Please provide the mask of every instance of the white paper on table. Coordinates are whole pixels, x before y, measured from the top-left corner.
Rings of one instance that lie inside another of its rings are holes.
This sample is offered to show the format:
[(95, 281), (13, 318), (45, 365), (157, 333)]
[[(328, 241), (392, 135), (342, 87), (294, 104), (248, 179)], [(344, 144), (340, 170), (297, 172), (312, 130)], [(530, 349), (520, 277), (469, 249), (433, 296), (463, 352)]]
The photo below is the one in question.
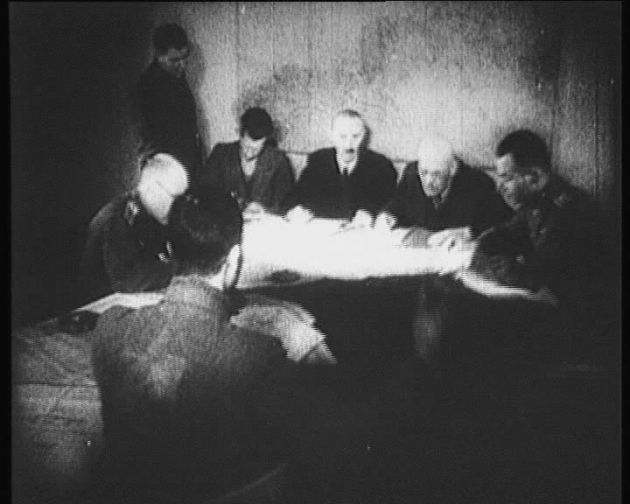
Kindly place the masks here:
[(543, 302), (554, 306), (558, 306), (558, 299), (546, 286), (538, 291), (532, 291), (528, 289), (509, 286), (505, 286), (484, 277), (470, 270), (465, 270), (455, 276), (467, 287), (479, 293), (490, 297), (503, 299), (520, 298), (536, 302)]
[(416, 275), (432, 273), (444, 274), (457, 272), (468, 267), (472, 258), (472, 250), (446, 250), (442, 248), (417, 248), (401, 246), (406, 230), (397, 229), (393, 231), (340, 225), (338, 220), (315, 219), (303, 224), (290, 223), (280, 218), (255, 221), (246, 225), (243, 234), (243, 269), (238, 285), (243, 288), (269, 283), (269, 277), (273, 272), (288, 271), (296, 273), (304, 280), (331, 278), (343, 280), (358, 280), (377, 277)]

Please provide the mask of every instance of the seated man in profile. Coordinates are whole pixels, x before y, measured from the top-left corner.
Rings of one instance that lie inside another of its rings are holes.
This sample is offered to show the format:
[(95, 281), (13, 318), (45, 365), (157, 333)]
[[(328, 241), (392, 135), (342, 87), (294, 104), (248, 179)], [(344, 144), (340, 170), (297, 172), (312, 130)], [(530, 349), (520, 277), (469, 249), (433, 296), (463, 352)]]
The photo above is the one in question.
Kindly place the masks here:
[(202, 194), (205, 187), (213, 187), (234, 195), (249, 214), (264, 211), (279, 213), (283, 211), (286, 198), (293, 188), (295, 180), (291, 165), (285, 154), (273, 145), (273, 123), (268, 113), (262, 108), (254, 107), (246, 110), (240, 119), (240, 140), (230, 143), (219, 143), (213, 149), (203, 169), (199, 174), (198, 179)]
[(334, 147), (322, 149), (310, 154), (292, 195), (290, 207), (294, 207), (286, 216), (307, 219), (314, 217), (346, 219), (354, 218), (370, 225), (373, 219), (392, 196), (396, 185), (397, 173), (391, 162), (384, 156), (368, 149), (366, 145), (367, 128), (362, 117), (357, 111), (347, 109), (338, 113), (333, 120), (331, 135)]
[(170, 221), (175, 273), (160, 304), (135, 310), (115, 306), (101, 315), (94, 333), (93, 362), (101, 399), (106, 449), (105, 478), (105, 492), (116, 498), (118, 492), (132, 502), (185, 502), (188, 497), (205, 499), (231, 492), (277, 468), (285, 459), (291, 425), (296, 426), (292, 415), (292, 388), (295, 384), (295, 365), (288, 360), (279, 339), (234, 326), (230, 322), (231, 291), (238, 279), (241, 257), (242, 216), (237, 202), (225, 193), (210, 190), (204, 200), (189, 195), (178, 198), (172, 206)]
[(610, 281), (611, 251), (606, 249), (611, 243), (598, 208), (587, 195), (551, 171), (550, 157), (544, 141), (536, 134), (527, 130), (518, 130), (506, 136), (496, 148), (496, 177), (499, 191), (508, 205), (514, 209), (515, 215), (510, 221), (487, 230), (479, 238), (470, 268), (486, 277), (502, 284), (534, 290), (547, 286), (559, 301), (561, 322), (558, 328), (572, 340), (573, 350), (579, 351), (578, 346), (587, 344), (588, 339), (600, 339), (603, 325), (607, 323), (603, 304)]
[(114, 292), (134, 292), (158, 290), (167, 286), (172, 276), (172, 265), (170, 261), (170, 247), (167, 229), (168, 214), (174, 198), (187, 191), (189, 182), (186, 170), (175, 158), (167, 154), (160, 153), (150, 157), (141, 173), (136, 189), (116, 197), (100, 210), (90, 225), (80, 270), (81, 279), (87, 296), (92, 299)]
[(493, 225), (506, 220), (511, 216), (511, 212), (496, 191), (492, 179), (487, 175), (464, 164), (456, 157), (453, 149), (449, 142), (440, 137), (426, 137), (421, 140), (418, 152), (418, 160), (406, 166), (393, 198), (377, 218), (376, 225), (391, 229), (393, 226), (414, 228), (407, 237), (408, 243), (416, 245), (425, 245), (431, 233), (446, 230), (434, 237), (433, 241), (459, 235), (469, 239), (477, 236), (483, 231)]
[[(522, 363), (537, 365), (588, 355), (590, 351), (603, 341), (609, 315), (604, 301), (608, 267), (603, 248), (607, 242), (603, 237), (597, 211), (584, 195), (552, 172), (547, 147), (539, 136), (529, 130), (518, 130), (506, 136), (496, 148), (496, 174), (500, 195), (516, 211), (512, 219), (487, 230), (478, 237), (470, 269), (461, 276), (463, 283), (447, 277), (430, 279), (423, 284), (417, 312), (415, 334), (417, 355), (436, 368), (465, 367), (477, 377), (488, 371), (494, 372), (495, 384), (508, 384), (506, 377)], [(488, 284), (511, 287), (508, 291), (525, 294), (507, 297), (487, 293)], [(542, 289), (550, 291), (552, 296), (532, 295)]]

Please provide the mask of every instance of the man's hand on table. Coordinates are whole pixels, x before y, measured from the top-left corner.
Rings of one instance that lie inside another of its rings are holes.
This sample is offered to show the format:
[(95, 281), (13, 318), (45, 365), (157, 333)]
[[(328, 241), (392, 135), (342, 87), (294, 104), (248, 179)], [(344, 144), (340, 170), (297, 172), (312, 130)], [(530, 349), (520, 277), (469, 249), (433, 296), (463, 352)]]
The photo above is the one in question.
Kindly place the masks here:
[(314, 217), (313, 213), (308, 209), (300, 205), (298, 205), (290, 210), (286, 213), (285, 217), (289, 222), (294, 223), (305, 223), (313, 219)]
[(384, 211), (378, 214), (374, 221), (374, 229), (378, 231), (390, 231), (395, 226), (396, 222), (396, 218), (389, 213)]
[(462, 227), (460, 228), (450, 228), (434, 233), (428, 238), (427, 243), (428, 247), (434, 247), (441, 248), (445, 250), (464, 250), (474, 247), (474, 243), (472, 240), (472, 235), (469, 227)]
[(373, 218), (370, 213), (364, 210), (360, 209), (356, 211), (356, 212), (352, 220), (349, 225), (353, 228), (371, 228), (373, 225)]
[(243, 211), (243, 220), (248, 221), (258, 220), (268, 215), (268, 213), (264, 206), (257, 202), (252, 202), (247, 205)]

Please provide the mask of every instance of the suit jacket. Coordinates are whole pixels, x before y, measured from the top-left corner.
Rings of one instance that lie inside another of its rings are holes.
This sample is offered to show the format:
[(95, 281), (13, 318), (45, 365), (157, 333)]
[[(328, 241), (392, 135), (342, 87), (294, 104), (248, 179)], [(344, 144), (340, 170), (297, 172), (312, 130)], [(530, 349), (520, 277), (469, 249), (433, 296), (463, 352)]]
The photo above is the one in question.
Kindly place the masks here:
[(312, 153), (309, 157), (291, 198), (291, 206), (301, 205), (312, 211), (317, 217), (334, 218), (350, 218), (359, 209), (363, 209), (375, 215), (391, 198), (396, 186), (397, 173), (390, 160), (380, 154), (367, 149), (361, 150), (354, 170), (345, 184), (336, 161), (335, 148), (325, 148)]
[(219, 143), (213, 149), (204, 167), (198, 175), (199, 191), (203, 194), (203, 187), (215, 187), (228, 193), (233, 193), (247, 203), (254, 201), (260, 203), (272, 212), (280, 212), (284, 210), (285, 201), (287, 196), (293, 188), (295, 181), (294, 175), (290, 162), (283, 152), (272, 146), (266, 145), (258, 157), (256, 168), (249, 181), (244, 178), (240, 163), (240, 150), (239, 141), (229, 143)]
[[(291, 396), (297, 367), (287, 359), (279, 339), (236, 327), (229, 322), (231, 301), (228, 295), (211, 287), (196, 276), (175, 276), (158, 305), (134, 309), (114, 307), (102, 314), (93, 333), (93, 364), (102, 404), (102, 411), (107, 449), (107, 476), (126, 495), (130, 488), (140, 492), (155, 492), (156, 499), (162, 494), (186, 501), (186, 493), (211, 497), (238, 487), (274, 467), (285, 458), (286, 442), (291, 424)], [(160, 502), (149, 498), (137, 502)]]
[(424, 192), (418, 173), (418, 162), (412, 162), (406, 166), (393, 198), (385, 209), (397, 218), (397, 224), (402, 227), (418, 226), (433, 231), (437, 231), (453, 227), (471, 227), (475, 236), (487, 228), (510, 218), (512, 212), (495, 189), (494, 183), (489, 176), (460, 162), (458, 170), (453, 178), (448, 194), (438, 210)]

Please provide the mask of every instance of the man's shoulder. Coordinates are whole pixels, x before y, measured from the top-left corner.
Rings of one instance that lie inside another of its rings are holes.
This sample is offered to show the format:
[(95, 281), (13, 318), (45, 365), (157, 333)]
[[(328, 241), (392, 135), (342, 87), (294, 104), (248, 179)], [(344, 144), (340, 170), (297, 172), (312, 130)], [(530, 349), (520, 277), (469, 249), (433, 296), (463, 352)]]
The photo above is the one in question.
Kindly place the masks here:
[(235, 150), (237, 151), (239, 147), (239, 143), (238, 141), (235, 141), (231, 142), (220, 142), (214, 145), (212, 151), (215, 151), (219, 153), (224, 152)]
[(475, 189), (486, 194), (490, 192), (494, 193), (496, 189), (494, 182), (490, 175), (481, 167), (474, 167), (460, 162), (457, 173), (456, 173), (455, 177), (461, 181), (461, 185), (466, 189)]
[(594, 202), (591, 196), (581, 189), (573, 185), (558, 175), (553, 175), (543, 193), (548, 202), (556, 208), (560, 209), (576, 207), (580, 207), (584, 208), (594, 206)]
[(289, 159), (288, 158), (285, 151), (273, 145), (267, 145), (263, 151), (263, 156), (270, 160), (273, 164), (281, 163)]
[(332, 146), (327, 148), (324, 148), (316, 150), (312, 152), (308, 155), (308, 161), (333, 161), (335, 157), (335, 150)]
[(95, 349), (101, 348), (105, 345), (108, 345), (111, 341), (119, 339), (127, 332), (129, 328), (135, 324), (139, 317), (138, 311), (132, 308), (121, 306), (113, 306), (100, 314), (96, 326), (93, 331), (92, 336), (92, 342)]
[(302, 173), (316, 173), (317, 175), (321, 175), (321, 168), (330, 169), (334, 168), (336, 170), (335, 152), (334, 148), (323, 148), (312, 152), (308, 155), (305, 167)]
[(386, 165), (393, 166), (391, 161), (388, 157), (381, 153), (374, 151), (370, 149), (366, 149), (363, 154), (365, 160), (371, 164)]

